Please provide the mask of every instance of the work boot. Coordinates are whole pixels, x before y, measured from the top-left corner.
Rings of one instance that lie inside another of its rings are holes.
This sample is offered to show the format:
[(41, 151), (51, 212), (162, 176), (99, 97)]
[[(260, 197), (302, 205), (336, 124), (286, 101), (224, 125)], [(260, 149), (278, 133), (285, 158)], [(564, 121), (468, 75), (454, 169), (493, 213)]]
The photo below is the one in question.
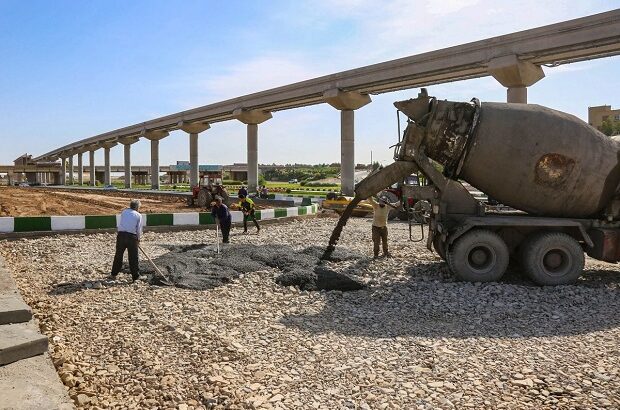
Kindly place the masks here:
[(135, 282), (139, 280), (144, 281), (147, 279), (146, 276), (142, 275), (137, 275), (139, 276), (132, 276), (132, 282)]
[(111, 274), (105, 279), (108, 281), (117, 281), (118, 278), (116, 277), (119, 275), (115, 275)]

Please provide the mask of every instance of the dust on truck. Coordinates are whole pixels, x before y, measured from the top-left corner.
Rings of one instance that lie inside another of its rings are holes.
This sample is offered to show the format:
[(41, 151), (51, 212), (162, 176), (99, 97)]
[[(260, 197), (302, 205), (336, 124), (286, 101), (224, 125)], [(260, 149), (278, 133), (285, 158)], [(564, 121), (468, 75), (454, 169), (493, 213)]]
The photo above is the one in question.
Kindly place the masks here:
[[(428, 248), (433, 249), (446, 261), (453, 272), (462, 280), (482, 282), (499, 280), (505, 272), (511, 259), (521, 264), (522, 270), (535, 282), (541, 285), (567, 284), (575, 281), (583, 272), (585, 253), (598, 260), (613, 262), (620, 260), (620, 202), (618, 192), (620, 177), (619, 147), (616, 142), (574, 116), (538, 105), (482, 102), (475, 99), (470, 102), (441, 101), (427, 95), (424, 88), (417, 98), (394, 103), (396, 107), (408, 117), (408, 125), (395, 149), (395, 162), (379, 173), (370, 176), (356, 187), (356, 195), (364, 199), (413, 171), (423, 174), (431, 184), (423, 187), (407, 187), (403, 195), (430, 201)], [(466, 182), (516, 211), (512, 212), (493, 212), (481, 202), (475, 199), (459, 180)]]

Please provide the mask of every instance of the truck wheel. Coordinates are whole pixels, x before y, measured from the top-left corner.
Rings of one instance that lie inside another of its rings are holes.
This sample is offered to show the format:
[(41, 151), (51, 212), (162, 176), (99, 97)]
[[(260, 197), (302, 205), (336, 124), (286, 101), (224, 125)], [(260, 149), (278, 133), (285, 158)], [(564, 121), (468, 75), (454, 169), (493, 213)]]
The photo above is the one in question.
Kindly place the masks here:
[(522, 266), (528, 276), (536, 283), (540, 285), (556, 285), (569, 284), (575, 282), (582, 273), (584, 265), (585, 259), (583, 251), (578, 242), (568, 234), (557, 232), (546, 232), (548, 233), (539, 234), (527, 239), (522, 248)]
[(230, 206), (232, 203), (230, 196), (226, 191), (223, 191), (219, 193), (219, 195), (222, 199), (222, 201), (225, 205)]
[(198, 194), (197, 199), (197, 205), (201, 208), (205, 208), (211, 203), (212, 199), (212, 195), (205, 189), (201, 189)]
[(468, 232), (456, 240), (447, 253), (447, 261), (450, 268), (461, 280), (472, 282), (489, 282), (499, 280), (505, 272), (509, 262), (509, 251), (505, 243), (500, 236), (491, 231), (487, 230), (476, 229)]

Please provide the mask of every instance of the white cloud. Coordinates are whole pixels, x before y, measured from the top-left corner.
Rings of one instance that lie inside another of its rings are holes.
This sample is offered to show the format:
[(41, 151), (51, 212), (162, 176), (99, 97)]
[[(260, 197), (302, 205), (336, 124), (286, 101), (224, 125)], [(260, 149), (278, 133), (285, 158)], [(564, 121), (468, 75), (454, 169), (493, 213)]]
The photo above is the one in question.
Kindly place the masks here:
[(260, 56), (254, 59), (243, 62), (229, 68), (225, 73), (213, 76), (199, 83), (213, 98), (218, 99), (234, 98), (239, 96), (309, 79), (318, 76), (318, 71), (305, 61), (299, 61), (294, 57), (289, 57), (281, 55), (273, 55), (269, 56)]

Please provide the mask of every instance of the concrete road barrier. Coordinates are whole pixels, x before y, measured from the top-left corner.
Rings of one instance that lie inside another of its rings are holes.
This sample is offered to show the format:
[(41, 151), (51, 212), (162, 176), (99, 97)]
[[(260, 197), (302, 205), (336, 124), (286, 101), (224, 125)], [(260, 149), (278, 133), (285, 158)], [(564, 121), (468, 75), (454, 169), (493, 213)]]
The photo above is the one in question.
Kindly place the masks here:
[[(25, 217), (0, 217), (0, 233), (38, 232), (59, 231), (75, 231), (95, 229), (109, 229), (117, 227), (119, 215), (99, 215), (95, 216), (47, 216)], [(210, 212), (188, 212), (186, 213), (172, 213), (144, 214), (144, 226), (195, 226), (216, 224)], [(266, 220), (286, 217), (316, 214), (318, 210), (317, 204), (302, 206), (257, 210), (255, 214), (257, 220)], [(233, 223), (243, 221), (243, 215), (241, 211), (231, 211)]]

